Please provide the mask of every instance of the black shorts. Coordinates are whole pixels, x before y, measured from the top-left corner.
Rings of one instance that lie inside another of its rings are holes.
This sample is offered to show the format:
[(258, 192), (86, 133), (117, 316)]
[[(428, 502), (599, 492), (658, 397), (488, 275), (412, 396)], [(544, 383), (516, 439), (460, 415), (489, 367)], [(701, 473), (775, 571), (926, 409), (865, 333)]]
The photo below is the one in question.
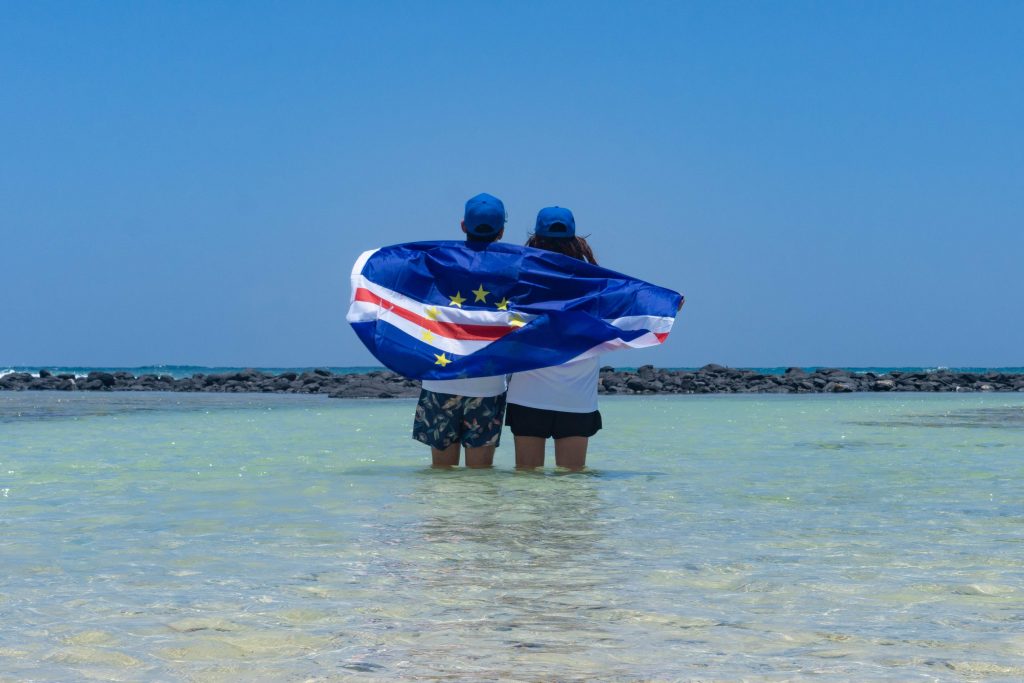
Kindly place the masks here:
[(514, 436), (527, 436), (544, 438), (591, 437), (602, 428), (602, 420), (599, 410), (588, 413), (576, 413), (534, 408), (511, 403), (507, 404), (506, 421)]

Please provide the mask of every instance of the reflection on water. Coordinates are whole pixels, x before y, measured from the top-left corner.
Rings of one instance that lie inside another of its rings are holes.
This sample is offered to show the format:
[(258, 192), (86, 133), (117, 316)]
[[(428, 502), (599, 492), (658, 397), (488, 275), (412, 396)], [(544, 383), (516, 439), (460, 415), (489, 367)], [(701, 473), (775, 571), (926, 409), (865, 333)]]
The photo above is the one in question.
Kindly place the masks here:
[[(607, 595), (602, 592), (604, 577), (593, 570), (608, 552), (602, 545), (602, 509), (597, 480), (591, 477), (567, 477), (521, 473), (425, 470), (418, 473), (414, 487), (385, 511), (365, 545), (374, 549), (365, 571), (376, 578), (377, 590), (387, 591), (387, 606), (367, 608), (371, 625), (382, 632), (380, 640), (351, 652), (346, 665), (357, 670), (400, 668), (403, 661), (417, 661), (416, 670), (429, 676), (449, 676), (470, 673), (488, 678), (511, 676), (543, 678), (552, 660), (571, 669), (573, 656), (583, 644), (614, 639), (590, 614), (608, 607)], [(540, 659), (535, 666), (521, 661), (515, 672), (508, 668), (508, 652), (530, 650)], [(465, 652), (464, 643), (476, 641), (479, 650)]]

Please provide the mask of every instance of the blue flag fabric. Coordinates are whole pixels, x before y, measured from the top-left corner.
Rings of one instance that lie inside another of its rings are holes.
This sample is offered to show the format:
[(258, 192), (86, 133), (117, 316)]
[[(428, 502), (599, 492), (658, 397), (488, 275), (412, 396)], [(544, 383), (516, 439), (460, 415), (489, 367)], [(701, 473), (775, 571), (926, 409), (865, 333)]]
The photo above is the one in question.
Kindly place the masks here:
[(439, 380), (498, 375), (564, 364), (617, 349), (646, 347), (662, 343), (669, 333), (683, 298), (679, 293), (557, 253), (509, 244), (440, 241), (400, 244), (362, 253), (352, 270), (352, 296), (347, 319), (365, 345), (383, 365), (409, 378)]

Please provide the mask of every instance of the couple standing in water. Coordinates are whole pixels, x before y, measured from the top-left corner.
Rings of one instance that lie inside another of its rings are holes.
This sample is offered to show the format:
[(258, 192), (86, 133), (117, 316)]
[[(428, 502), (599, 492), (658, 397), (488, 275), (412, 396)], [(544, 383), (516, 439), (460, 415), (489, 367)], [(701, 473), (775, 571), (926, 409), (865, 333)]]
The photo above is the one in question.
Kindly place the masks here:
[[(558, 366), (500, 376), (447, 380), (424, 380), (414, 420), (413, 438), (430, 446), (434, 467), (458, 466), (461, 448), (465, 447), (465, 465), (472, 468), (491, 467), (505, 417), (514, 436), (516, 469), (531, 469), (544, 466), (546, 439), (554, 439), (556, 466), (580, 471), (585, 465), (588, 440), (603, 426), (597, 404), (599, 365), (596, 357)], [(534, 231), (526, 245), (597, 264), (586, 238), (577, 236), (572, 212), (562, 207), (547, 207), (538, 213)], [(468, 242), (489, 243), (502, 239), (507, 213), (500, 199), (481, 193), (467, 201), (462, 226)]]

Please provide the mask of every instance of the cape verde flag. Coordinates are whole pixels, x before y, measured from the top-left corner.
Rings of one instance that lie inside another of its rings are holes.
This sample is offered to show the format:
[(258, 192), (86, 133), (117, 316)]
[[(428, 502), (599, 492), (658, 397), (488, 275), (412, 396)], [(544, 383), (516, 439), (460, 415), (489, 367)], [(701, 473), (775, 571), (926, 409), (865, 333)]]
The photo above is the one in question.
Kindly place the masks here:
[(370, 352), (386, 367), (409, 378), (438, 380), (498, 375), (558, 365), (623, 348), (640, 348), (662, 343), (668, 335), (683, 297), (678, 293), (560, 254), (511, 244), (439, 241), (401, 244), (364, 252), (352, 268), (352, 297), (347, 319)]

